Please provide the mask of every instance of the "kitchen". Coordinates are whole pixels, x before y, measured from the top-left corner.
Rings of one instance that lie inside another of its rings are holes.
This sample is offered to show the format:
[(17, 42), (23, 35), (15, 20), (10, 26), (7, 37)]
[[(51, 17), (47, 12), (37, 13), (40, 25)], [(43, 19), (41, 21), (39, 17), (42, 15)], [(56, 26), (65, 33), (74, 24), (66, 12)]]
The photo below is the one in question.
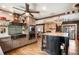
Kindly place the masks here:
[[(2, 54), (7, 55), (30, 55), (28, 54), (33, 55), (61, 55), (65, 54), (67, 55), (78, 54), (78, 50), (76, 50), (74, 49), (75, 52), (70, 51), (69, 49), (72, 45), (74, 43), (70, 42), (71, 41), (75, 41), (73, 42), (77, 41), (78, 37), (78, 26), (79, 22), (78, 19), (79, 11), (78, 6), (79, 6), (77, 3), (78, 7), (75, 3), (71, 3), (65, 4), (67, 3), (61, 4), (63, 3), (56, 4), (58, 3), (54, 4), (55, 3), (50, 4), (46, 4), (45, 5), (50, 6), (50, 5), (54, 6), (59, 5), (57, 11), (54, 12), (58, 13), (60, 14), (56, 14), (52, 16), (50, 15), (49, 16), (43, 15), (40, 16), (41, 15), (39, 14), (46, 12), (44, 13), (48, 12), (44, 10), (46, 10), (46, 7), (43, 7), (43, 11), (39, 10), (33, 10), (38, 8), (42, 6), (40, 5), (44, 5), (44, 4), (28, 4), (26, 3), (21, 5), (19, 4), (14, 4), (12, 7), (10, 5), (12, 4), (1, 4), (0, 15), (1, 15), (0, 18), (0, 45), (3, 52)], [(72, 8), (74, 9), (72, 9), (63, 11), (59, 12), (60, 11), (58, 10), (62, 8), (63, 9), (65, 7), (70, 8)], [(15, 8), (11, 10), (10, 10), (6, 7), (3, 5), (7, 5), (10, 8)], [(38, 7), (36, 8), (35, 6), (37, 5)], [(72, 5), (76, 5), (73, 7), (76, 7), (74, 8), (72, 7), (74, 6)], [(64, 5), (64, 7), (63, 7), (60, 6)], [(17, 7), (16, 5), (17, 5), (19, 6)], [(45, 16), (47, 17), (42, 17)], [(53, 10), (53, 9), (51, 6), (52, 9)], [(50, 12), (51, 13), (53, 11)], [(40, 15), (38, 16), (36, 15)], [(69, 44), (71, 43), (71, 45)], [(24, 8), (26, 9), (23, 9)], [(31, 8), (33, 9), (30, 9)], [(7, 9), (9, 10), (6, 10)], [(51, 9), (49, 10), (50, 11)]]

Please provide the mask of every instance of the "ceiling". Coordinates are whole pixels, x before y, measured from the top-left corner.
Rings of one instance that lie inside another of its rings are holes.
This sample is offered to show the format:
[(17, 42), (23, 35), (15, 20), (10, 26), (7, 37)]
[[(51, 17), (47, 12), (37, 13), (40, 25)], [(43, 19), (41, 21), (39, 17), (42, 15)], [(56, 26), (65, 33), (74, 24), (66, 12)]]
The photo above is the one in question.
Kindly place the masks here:
[[(41, 12), (37, 14), (35, 13), (31, 13), (33, 14), (35, 18), (40, 18), (49, 16), (59, 14), (65, 12), (70, 11), (74, 9), (74, 4), (76, 3), (30, 3), (29, 5), (31, 6), (29, 7), (30, 9), (39, 11)], [(16, 8), (24, 9), (25, 11), (25, 4), (23, 3), (0, 3), (0, 8), (13, 12), (16, 12), (22, 14), (23, 12), (24, 11), (14, 9), (13, 7), (18, 7)], [(21, 8), (21, 7), (22, 7), (23, 8)]]

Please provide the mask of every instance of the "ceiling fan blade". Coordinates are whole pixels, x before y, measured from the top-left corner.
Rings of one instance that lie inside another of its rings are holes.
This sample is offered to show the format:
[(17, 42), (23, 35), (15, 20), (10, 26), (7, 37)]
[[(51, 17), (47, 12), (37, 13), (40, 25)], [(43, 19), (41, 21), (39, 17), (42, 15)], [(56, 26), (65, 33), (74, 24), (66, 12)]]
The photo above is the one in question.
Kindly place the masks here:
[[(30, 8), (28, 12), (33, 13), (41, 13), (38, 11), (34, 11), (31, 9)], [(23, 6), (20, 6), (20, 8), (25, 9)]]
[(25, 11), (25, 10), (15, 7), (12, 8), (23, 11)]
[(41, 13), (38, 11), (28, 11), (31, 13)]
[(29, 4), (25, 3), (26, 8), (25, 12), (28, 12), (29, 10)]
[[(30, 16), (34, 17), (30, 12), (29, 15), (32, 15)], [(25, 14), (25, 13), (21, 14), (19, 15), (21, 16)]]
[(21, 16), (25, 14), (26, 13), (23, 13), (19, 15), (21, 15)]
[(35, 16), (30, 13), (29, 14), (33, 17)]
[(74, 6), (79, 8), (79, 3), (75, 4), (76, 5)]
[(25, 7), (21, 6), (19, 6), (20, 8), (25, 9)]

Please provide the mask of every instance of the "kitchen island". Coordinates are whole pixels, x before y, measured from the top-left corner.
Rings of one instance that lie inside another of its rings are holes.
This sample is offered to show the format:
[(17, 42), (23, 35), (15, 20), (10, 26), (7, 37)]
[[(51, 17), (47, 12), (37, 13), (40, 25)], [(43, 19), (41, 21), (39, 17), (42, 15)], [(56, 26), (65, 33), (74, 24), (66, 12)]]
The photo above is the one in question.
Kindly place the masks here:
[(42, 50), (44, 50), (48, 53), (52, 55), (61, 55), (62, 54), (61, 45), (64, 44), (65, 45), (64, 50), (65, 54), (68, 54), (68, 48), (69, 44), (68, 33), (56, 32), (52, 32), (50, 33), (43, 33), (42, 36)]

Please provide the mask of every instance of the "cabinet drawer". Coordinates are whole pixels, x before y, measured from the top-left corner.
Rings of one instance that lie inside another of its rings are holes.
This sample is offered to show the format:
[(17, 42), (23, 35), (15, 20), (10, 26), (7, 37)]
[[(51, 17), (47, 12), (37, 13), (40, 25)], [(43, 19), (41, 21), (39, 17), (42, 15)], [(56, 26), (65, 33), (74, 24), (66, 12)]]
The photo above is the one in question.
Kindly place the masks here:
[(4, 42), (0, 42), (0, 46), (2, 47), (3, 52), (5, 52), (11, 50), (13, 48), (12, 41), (6, 41)]
[(0, 42), (7, 41), (11, 40), (11, 38), (2, 38), (1, 37)]
[(13, 42), (13, 49), (16, 48), (18, 48), (20, 46), (19, 43), (18, 39), (14, 40), (12, 40)]
[(27, 44), (27, 40), (24, 38), (25, 39), (20, 39), (19, 44), (22, 46)]
[(23, 46), (27, 44), (27, 42), (26, 38), (18, 38), (20, 39), (13, 40), (13, 48), (17, 48)]

